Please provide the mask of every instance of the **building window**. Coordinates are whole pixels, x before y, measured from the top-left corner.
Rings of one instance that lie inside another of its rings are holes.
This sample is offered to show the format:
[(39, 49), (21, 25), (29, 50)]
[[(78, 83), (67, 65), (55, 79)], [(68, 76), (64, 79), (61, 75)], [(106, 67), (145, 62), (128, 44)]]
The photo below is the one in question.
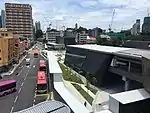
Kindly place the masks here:
[(1, 36), (4, 36), (4, 33), (1, 33)]
[(1, 48), (0, 51), (1, 53)]
[(7, 32), (5, 35), (6, 36), (8, 36)]
[(1, 56), (0, 59), (1, 61)]

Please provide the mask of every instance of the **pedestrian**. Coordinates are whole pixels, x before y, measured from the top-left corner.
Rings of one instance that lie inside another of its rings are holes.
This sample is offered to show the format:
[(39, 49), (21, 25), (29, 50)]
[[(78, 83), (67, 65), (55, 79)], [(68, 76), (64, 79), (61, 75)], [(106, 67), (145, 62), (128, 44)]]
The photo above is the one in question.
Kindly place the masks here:
[(85, 100), (84, 104), (85, 108), (87, 104)]

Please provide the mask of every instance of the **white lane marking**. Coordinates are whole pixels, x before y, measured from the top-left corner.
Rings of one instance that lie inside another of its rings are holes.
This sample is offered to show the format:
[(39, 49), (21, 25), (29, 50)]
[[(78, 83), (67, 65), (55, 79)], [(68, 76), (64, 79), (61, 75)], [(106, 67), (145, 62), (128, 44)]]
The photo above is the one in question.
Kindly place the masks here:
[(14, 106), (12, 106), (10, 113), (12, 113), (14, 108)]
[(36, 97), (36, 91), (34, 97), (35, 99)]
[(17, 76), (18, 76), (22, 73), (23, 69), (22, 69)]
[(18, 95), (15, 99), (14, 103), (16, 103), (16, 102), (18, 98)]
[(26, 78), (25, 76), (24, 80), (24, 82)]
[(22, 92), (21, 91), (21, 88), (20, 88), (18, 93)]
[(24, 82), (22, 82), (21, 87), (24, 85)]

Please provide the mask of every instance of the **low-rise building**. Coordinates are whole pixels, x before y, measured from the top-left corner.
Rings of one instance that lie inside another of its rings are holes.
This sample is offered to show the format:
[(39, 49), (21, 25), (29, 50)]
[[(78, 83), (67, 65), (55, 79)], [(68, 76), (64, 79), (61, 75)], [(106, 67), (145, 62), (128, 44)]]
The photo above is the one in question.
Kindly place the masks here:
[(19, 48), (19, 44), (20, 42), (19, 35), (14, 35), (13, 38), (14, 36), (15, 44), (15, 60), (18, 64), (20, 56), (18, 55), (20, 54), (19, 51), (20, 53)]
[(83, 44), (87, 42), (87, 38), (88, 34), (84, 31), (81, 33), (77, 33), (76, 38), (76, 42), (79, 44)]
[(26, 47), (24, 42), (23, 41), (19, 43), (19, 55), (20, 59), (24, 54), (25, 50), (25, 46)]
[(13, 37), (13, 33), (9, 31), (6, 29), (0, 29), (0, 71), (5, 71), (6, 68), (4, 67), (6, 67), (14, 61), (15, 57), (15, 41)]
[(60, 36), (60, 31), (53, 30), (47, 29), (46, 34), (46, 40), (52, 42), (56, 43), (56, 37), (59, 36)]

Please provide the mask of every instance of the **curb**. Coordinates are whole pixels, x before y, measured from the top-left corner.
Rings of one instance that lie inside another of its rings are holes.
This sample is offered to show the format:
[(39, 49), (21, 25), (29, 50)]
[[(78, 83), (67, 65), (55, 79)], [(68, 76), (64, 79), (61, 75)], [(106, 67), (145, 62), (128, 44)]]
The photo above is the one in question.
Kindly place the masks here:
[(18, 65), (17, 63), (17, 66), (13, 68), (13, 69), (10, 73), (8, 72), (10, 74), (1, 74), (2, 77), (7, 76), (9, 76), (14, 73), (14, 72), (22, 62), (26, 57), (28, 55), (25, 55), (20, 61)]

